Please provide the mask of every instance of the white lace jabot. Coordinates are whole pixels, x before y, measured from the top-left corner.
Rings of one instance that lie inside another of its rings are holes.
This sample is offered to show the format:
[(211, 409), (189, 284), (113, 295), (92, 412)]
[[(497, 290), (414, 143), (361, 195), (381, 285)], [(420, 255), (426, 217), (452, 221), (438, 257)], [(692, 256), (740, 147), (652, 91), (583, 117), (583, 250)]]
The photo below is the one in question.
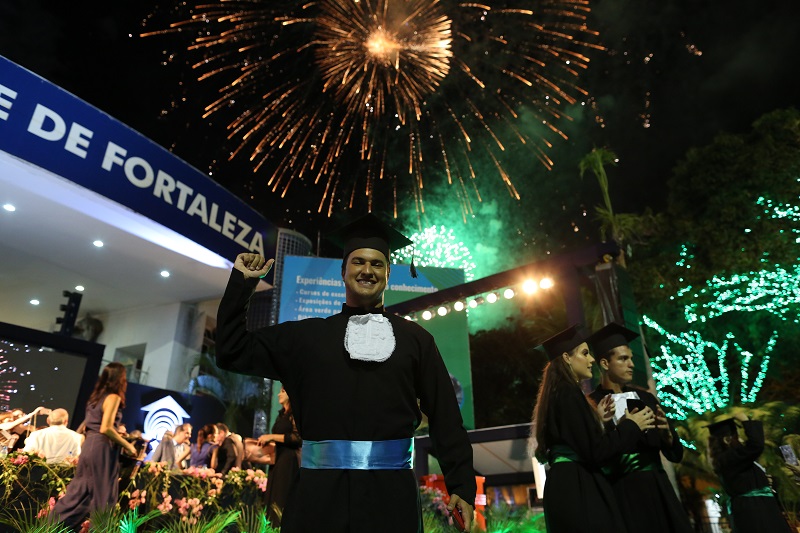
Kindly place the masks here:
[(349, 317), (348, 323), (344, 340), (344, 346), (350, 354), (351, 359), (376, 362), (382, 362), (388, 360), (395, 348), (396, 344), (392, 326), (387, 317), (379, 314), (364, 314)]

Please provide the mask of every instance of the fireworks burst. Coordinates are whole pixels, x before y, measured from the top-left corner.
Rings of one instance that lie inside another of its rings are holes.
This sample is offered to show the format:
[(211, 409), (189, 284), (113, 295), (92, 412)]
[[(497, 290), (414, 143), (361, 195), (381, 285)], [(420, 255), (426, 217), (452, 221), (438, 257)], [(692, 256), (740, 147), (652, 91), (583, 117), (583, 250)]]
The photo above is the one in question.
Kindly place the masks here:
[(469, 249), (454, 234), (453, 230), (440, 226), (431, 226), (420, 232), (412, 233), (409, 237), (413, 244), (392, 253), (392, 259), (399, 263), (409, 263), (413, 260), (417, 266), (431, 266), (445, 268), (459, 268), (464, 270), (465, 280), (471, 282), (474, 278), (474, 272), (476, 265)]
[(10, 409), (10, 402), (11, 398), (17, 391), (16, 389), (17, 381), (14, 376), (17, 370), (8, 360), (7, 355), (9, 352), (18, 350), (14, 344), (4, 339), (0, 339), (0, 410), (4, 411)]
[(206, 106), (204, 118), (218, 114), (228, 123), (228, 137), (235, 147), (229, 157), (247, 157), (271, 190), (284, 196), (298, 179), (313, 184), (320, 192), (317, 211), (330, 214), (336, 205), (353, 206), (359, 194), (365, 196), (370, 210), (378, 192), (392, 194), (397, 217), (397, 199), (411, 195), (419, 212), (424, 212), (422, 192), (427, 180), (452, 186), (465, 214), (472, 213), (472, 201), (481, 201), (477, 186), (503, 184), (513, 198), (520, 197), (504, 164), (504, 154), (523, 146), (549, 169), (553, 163), (545, 153), (554, 135), (567, 138), (557, 124), (567, 117), (566, 109), (587, 95), (577, 84), (579, 72), (587, 67), (595, 33), (587, 28), (588, 2), (583, 0), (501, 0), (476, 3), (445, 0), (332, 0), (271, 2), (267, 0), (215, 1), (190, 5), (186, 19), (149, 35), (191, 32), (190, 62), (198, 80), (214, 84), (220, 95)]

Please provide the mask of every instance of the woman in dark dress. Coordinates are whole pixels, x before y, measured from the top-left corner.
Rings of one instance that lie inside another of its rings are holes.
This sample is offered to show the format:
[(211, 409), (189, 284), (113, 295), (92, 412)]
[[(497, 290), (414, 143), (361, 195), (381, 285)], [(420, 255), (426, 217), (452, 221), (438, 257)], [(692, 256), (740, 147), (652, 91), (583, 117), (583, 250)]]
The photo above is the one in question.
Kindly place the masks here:
[(291, 484), (299, 470), (299, 452), (302, 442), (294, 421), (288, 396), (283, 386), (278, 395), (278, 399), (282, 407), (271, 429), (272, 433), (259, 436), (258, 443), (262, 446), (270, 442), (276, 443), (276, 456), (275, 463), (269, 467), (267, 489), (265, 493), (265, 504), (269, 521), (272, 527), (280, 527), (280, 516), (287, 500)]
[(65, 496), (58, 501), (53, 510), (54, 514), (62, 523), (76, 530), (93, 511), (113, 506), (118, 503), (119, 485), (119, 470), (120, 448), (132, 457), (138, 456), (135, 447), (117, 432), (116, 427), (122, 418), (120, 408), (124, 407), (127, 384), (125, 367), (113, 361), (104, 368), (87, 403), (85, 421), (86, 433), (75, 476), (67, 487)]
[[(755, 461), (763, 453), (765, 442), (762, 422), (751, 420), (745, 413), (737, 413), (734, 418), (729, 418), (708, 426), (710, 435), (707, 449), (708, 459), (730, 499), (729, 509), (734, 533), (787, 533), (791, 531), (782, 513), (777, 499), (771, 490), (765, 469)], [(741, 422), (746, 438), (744, 444), (739, 440), (736, 420)]]
[(629, 414), (612, 430), (605, 432), (600, 417), (584, 395), (579, 384), (583, 380), (591, 378), (594, 359), (589, 350), (585, 335), (573, 326), (544, 342), (543, 346), (550, 360), (544, 371), (534, 412), (532, 442), (537, 459), (550, 465), (544, 490), (544, 508), (547, 531), (551, 533), (620, 533), (626, 530), (611, 487), (601, 471), (601, 465), (611, 458), (634, 450), (642, 431), (655, 427), (655, 415), (649, 407)]

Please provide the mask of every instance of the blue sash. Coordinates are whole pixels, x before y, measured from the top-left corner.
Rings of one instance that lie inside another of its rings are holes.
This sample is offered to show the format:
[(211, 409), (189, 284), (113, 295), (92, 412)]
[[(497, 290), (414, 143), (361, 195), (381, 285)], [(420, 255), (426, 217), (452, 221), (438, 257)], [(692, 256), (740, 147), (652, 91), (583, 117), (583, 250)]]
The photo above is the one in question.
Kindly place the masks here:
[(303, 441), (301, 468), (314, 469), (396, 470), (411, 469), (413, 465), (413, 438), (379, 441), (349, 441), (345, 440)]

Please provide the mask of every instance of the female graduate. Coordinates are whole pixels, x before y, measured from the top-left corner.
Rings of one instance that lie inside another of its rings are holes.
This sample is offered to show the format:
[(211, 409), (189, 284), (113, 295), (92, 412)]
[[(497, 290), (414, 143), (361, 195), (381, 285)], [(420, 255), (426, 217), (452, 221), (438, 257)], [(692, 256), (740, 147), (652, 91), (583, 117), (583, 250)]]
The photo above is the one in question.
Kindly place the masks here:
[[(782, 513), (777, 499), (771, 490), (765, 469), (755, 461), (763, 453), (765, 442), (762, 422), (752, 420), (745, 414), (740, 412), (733, 417), (708, 425), (709, 435), (707, 451), (708, 458), (713, 470), (719, 477), (724, 489), (730, 498), (729, 511), (732, 521), (733, 533), (787, 533), (791, 531)], [(738, 439), (737, 420), (740, 421), (746, 436), (744, 444)]]
[(544, 491), (544, 510), (548, 533), (618, 533), (626, 531), (611, 488), (600, 470), (600, 465), (616, 455), (634, 451), (642, 431), (655, 427), (655, 415), (650, 408), (630, 413), (612, 430), (605, 432), (600, 418), (581, 390), (580, 381), (592, 378), (592, 365), (594, 361), (584, 335), (575, 325), (544, 341), (543, 346), (550, 360), (544, 371), (533, 416), (534, 453), (539, 460), (550, 464)]

